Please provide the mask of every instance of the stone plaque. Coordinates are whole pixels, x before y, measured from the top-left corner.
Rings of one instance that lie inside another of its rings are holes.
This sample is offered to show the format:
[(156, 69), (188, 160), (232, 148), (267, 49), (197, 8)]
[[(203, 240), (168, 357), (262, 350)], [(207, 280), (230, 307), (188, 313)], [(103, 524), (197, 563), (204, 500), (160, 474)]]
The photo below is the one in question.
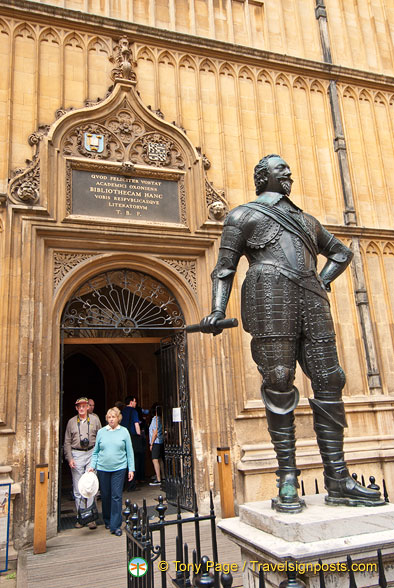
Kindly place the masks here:
[(180, 223), (178, 181), (144, 177), (127, 177), (115, 174), (72, 169), (72, 214), (112, 218), (127, 218), (135, 220), (143, 220), (157, 222)]

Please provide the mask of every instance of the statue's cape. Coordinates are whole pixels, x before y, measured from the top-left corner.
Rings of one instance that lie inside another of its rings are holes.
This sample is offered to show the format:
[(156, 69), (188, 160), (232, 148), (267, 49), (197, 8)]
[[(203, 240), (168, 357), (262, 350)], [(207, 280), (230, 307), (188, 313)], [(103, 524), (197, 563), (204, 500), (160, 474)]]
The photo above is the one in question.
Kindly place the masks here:
[(313, 257), (316, 263), (318, 252), (318, 250), (312, 238), (302, 225), (294, 218), (286, 214), (278, 208), (274, 208), (257, 202), (251, 202), (244, 205), (249, 208), (260, 212), (273, 219), (288, 231), (298, 236), (302, 241)]

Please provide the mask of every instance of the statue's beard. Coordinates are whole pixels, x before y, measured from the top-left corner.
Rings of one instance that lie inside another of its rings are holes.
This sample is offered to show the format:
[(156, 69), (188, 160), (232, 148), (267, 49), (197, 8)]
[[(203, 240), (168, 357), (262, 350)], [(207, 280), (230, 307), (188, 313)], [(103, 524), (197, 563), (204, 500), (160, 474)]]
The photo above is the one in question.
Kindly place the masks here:
[(279, 179), (280, 184), (284, 192), (287, 196), (290, 195), (290, 194), (293, 181), (292, 179), (285, 178), (287, 179)]

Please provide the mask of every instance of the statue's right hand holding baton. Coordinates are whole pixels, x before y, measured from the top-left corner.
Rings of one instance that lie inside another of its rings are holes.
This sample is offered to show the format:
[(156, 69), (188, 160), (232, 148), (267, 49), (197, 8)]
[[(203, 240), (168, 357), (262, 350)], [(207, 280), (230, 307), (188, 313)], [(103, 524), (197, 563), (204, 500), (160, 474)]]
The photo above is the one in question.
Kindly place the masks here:
[(216, 311), (203, 318), (199, 323), (186, 326), (186, 332), (189, 333), (199, 332), (206, 333), (212, 333), (214, 336), (219, 334), (226, 328), (232, 328), (238, 326), (238, 320), (235, 318), (225, 319), (225, 315), (221, 312)]

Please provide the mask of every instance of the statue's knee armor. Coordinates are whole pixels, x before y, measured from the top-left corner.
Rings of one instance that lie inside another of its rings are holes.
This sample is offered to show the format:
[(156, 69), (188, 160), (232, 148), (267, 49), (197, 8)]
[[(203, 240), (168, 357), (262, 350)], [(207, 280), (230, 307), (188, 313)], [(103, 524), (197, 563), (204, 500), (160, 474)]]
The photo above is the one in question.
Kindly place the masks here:
[(323, 365), (323, 369), (319, 369), (319, 371), (314, 373), (310, 373), (312, 387), (315, 392), (319, 390), (324, 390), (328, 392), (332, 392), (340, 395), (341, 392), (346, 382), (346, 378), (341, 366), (337, 365), (336, 367), (329, 369), (325, 370)]
[(287, 367), (283, 365), (277, 365), (276, 367), (268, 371), (263, 369), (258, 368), (263, 377), (263, 387), (271, 390), (279, 392), (289, 392), (292, 390), (295, 376), (295, 370)]
[(288, 392), (278, 392), (263, 386), (262, 389), (262, 398), (265, 405), (269, 411), (274, 414), (281, 415), (292, 413), (298, 404), (299, 400), (299, 394), (298, 390), (295, 386)]
[(331, 372), (327, 372), (323, 377), (324, 383), (324, 390), (330, 390), (337, 391), (342, 390), (346, 382), (345, 373), (339, 365), (335, 370)]

